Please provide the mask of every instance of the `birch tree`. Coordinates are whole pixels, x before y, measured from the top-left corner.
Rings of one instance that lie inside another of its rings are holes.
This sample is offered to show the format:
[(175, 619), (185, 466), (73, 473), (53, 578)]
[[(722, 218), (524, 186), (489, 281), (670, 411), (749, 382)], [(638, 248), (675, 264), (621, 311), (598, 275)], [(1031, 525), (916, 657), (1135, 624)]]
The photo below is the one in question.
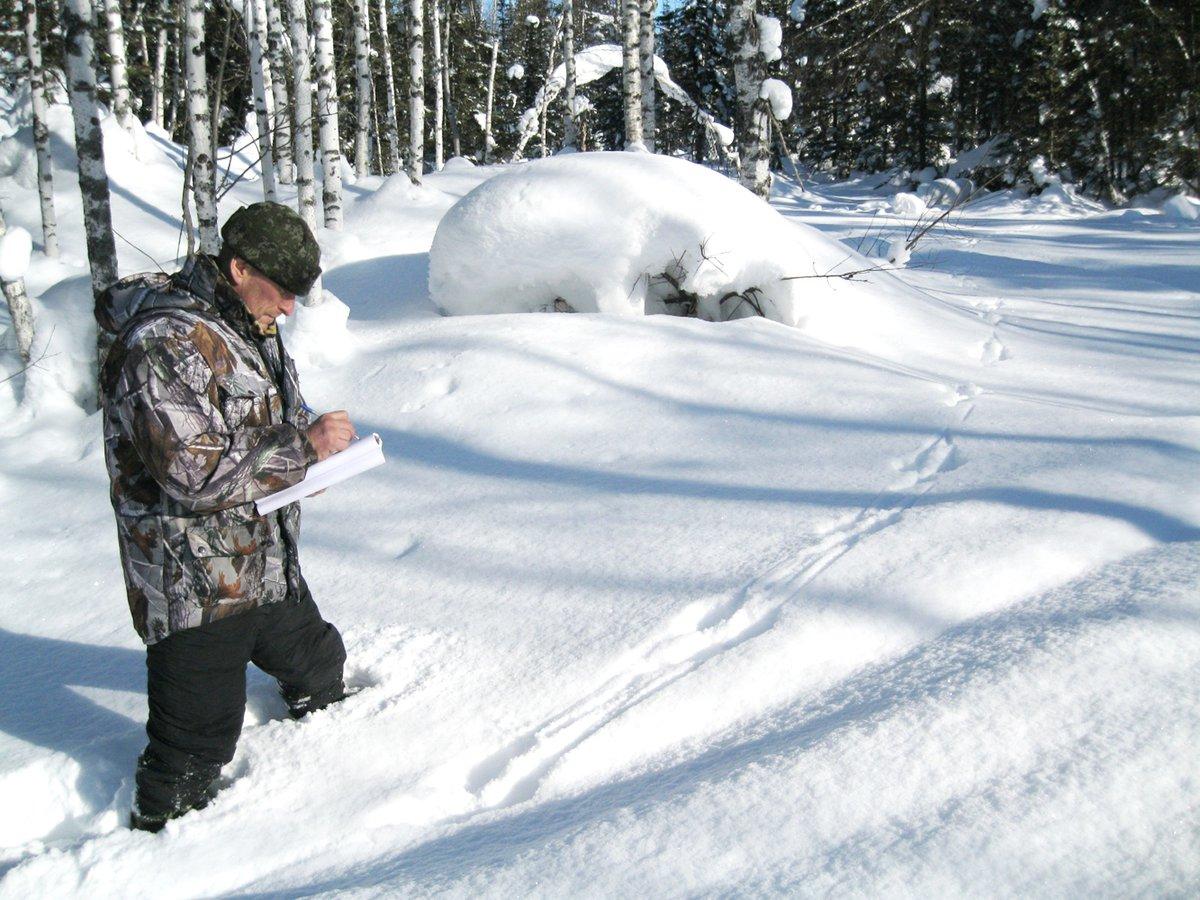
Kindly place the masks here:
[(309, 41), (304, 0), (288, 0), (292, 58), (292, 85), (295, 104), (294, 157), (296, 165), (297, 210), (314, 233), (317, 227), (314, 178), (312, 89), (311, 84), (311, 65), (309, 55)]
[[(96, 298), (117, 279), (118, 268), (112, 228), (109, 188), (105, 167), (95, 80), (92, 7), (89, 0), (68, 0), (62, 12), (65, 40), (67, 77), (74, 124), (75, 139), (85, 235), (93, 293)], [(106, 352), (107, 347), (100, 347), (101, 353)]]
[(410, 71), (409, 113), (410, 125), (409, 144), (406, 163), (407, 172), (413, 183), (420, 184), (423, 171), (424, 149), (424, 54), (423, 27), (423, 0), (408, 0), (407, 31)]
[(576, 150), (578, 142), (578, 130), (576, 120), (576, 72), (574, 51), (573, 0), (563, 0), (562, 10), (563, 22), (563, 37), (562, 35), (565, 83), (564, 149)]
[(342, 210), (341, 159), (338, 108), (338, 92), (336, 78), (333, 37), (331, 0), (313, 0), (313, 12), (317, 73), (317, 109), (323, 177), (322, 195), (325, 227), (340, 231), (343, 224)]
[(654, 15), (658, 0), (640, 0), (640, 29), (639, 52), (643, 140), (650, 153), (655, 151), (656, 111), (655, 107), (656, 99), (654, 61), (656, 43), (654, 25)]
[(625, 135), (625, 149), (644, 148), (643, 134), (641, 73), (639, 60), (640, 48), (640, 0), (622, 0), (621, 13), (623, 61), (623, 76), (622, 81)]
[(269, 106), (269, 85), (273, 78), (264, 52), (266, 40), (265, 3), (261, 0), (245, 0), (244, 17), (249, 54), (252, 90), (258, 133), (264, 200), (276, 201), (276, 188), (274, 163), (272, 118)]
[(445, 112), (451, 136), (452, 148), (453, 155), (457, 157), (462, 155), (461, 144), (461, 133), (459, 127), (452, 89), (452, 70), (450, 53), (451, 49), (451, 23), (453, 19), (452, 10), (446, 14), (444, 21), (443, 56), (442, 79), (444, 83)]
[(112, 87), (112, 111), (118, 122), (127, 130), (131, 130), (133, 126), (129, 86), (128, 82), (126, 48), (120, 0), (104, 0), (110, 75)]
[(44, 252), (49, 257), (59, 256), (56, 216), (53, 197), (52, 159), (49, 148), (49, 132), (47, 124), (47, 106), (45, 94), (45, 78), (38, 25), (37, 0), (24, 0), (24, 18), (33, 120), (33, 130), (38, 176), (38, 184)]
[(379, 29), (386, 88), (386, 132), (388, 151), (386, 173), (391, 174), (401, 171), (399, 130), (395, 80), (387, 14), (387, 0), (379, 0)]
[(367, 174), (368, 169), (372, 87), (370, 60), (369, 21), (369, 0), (355, 0), (354, 9), (355, 16), (354, 23), (356, 79), (356, 120), (355, 167), (356, 175), (361, 176)]
[(193, 150), (192, 169), (192, 191), (197, 215), (201, 253), (214, 254), (218, 252), (219, 242), (217, 226), (218, 214), (215, 186), (215, 170), (212, 152), (213, 143), (208, 96), (205, 51), (205, 0), (186, 0), (185, 47), (185, 63), (187, 86), (187, 112), (189, 124), (189, 141)]
[(766, 73), (765, 58), (760, 47), (760, 18), (756, 13), (756, 0), (740, 0), (730, 11), (728, 31), (734, 57), (733, 64), (738, 112), (739, 179), (743, 186), (765, 199), (769, 196), (771, 184), (769, 168), (770, 136), (770, 106), (768, 101), (760, 96)]
[(271, 88), (275, 113), (273, 123), (273, 147), (280, 184), (293, 184), (296, 179), (293, 149), (292, 120), (293, 109), (289, 101), (288, 74), (291, 70), (288, 58), (286, 33), (282, 21), (279, 3), (283, 0), (254, 0), (263, 3), (267, 28), (267, 51), (270, 67), (273, 73)]
[[(34, 325), (32, 308), (25, 287), (23, 274), (19, 276), (13, 273), (0, 280), (0, 285), (5, 296), (19, 355), (24, 366), (30, 365)], [(8, 233), (2, 207), (0, 210), (0, 241)], [(28, 238), (22, 238), (24, 243)]]
[(431, 31), (433, 43), (434, 63), (434, 115), (433, 128), (434, 150), (434, 171), (442, 170), (444, 160), (443, 127), (444, 115), (444, 78), (446, 71), (441, 35), (440, 0), (430, 0)]
[(496, 31), (494, 4), (492, 25), (493, 37), (491, 44), (490, 62), (487, 86), (484, 131), (484, 145), (482, 149), (482, 159), (485, 164), (489, 163), (492, 149), (495, 143), (492, 137), (493, 123), (494, 97), (495, 78), (498, 59), (499, 37)]
[(164, 91), (168, 45), (168, 24), (171, 19), (171, 0), (161, 0), (154, 65), (151, 80), (151, 120), (160, 127), (165, 127), (165, 114)]

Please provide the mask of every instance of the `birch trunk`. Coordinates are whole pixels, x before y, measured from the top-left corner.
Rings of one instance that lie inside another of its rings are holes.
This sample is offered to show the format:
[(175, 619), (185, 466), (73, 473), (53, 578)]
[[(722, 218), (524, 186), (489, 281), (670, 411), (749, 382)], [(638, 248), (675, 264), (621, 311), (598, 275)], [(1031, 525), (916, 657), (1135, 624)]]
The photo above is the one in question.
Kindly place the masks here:
[(387, 0), (379, 0), (379, 26), (386, 86), (386, 133), (388, 146), (387, 175), (401, 171), (401, 157), (395, 80), (387, 16)]
[(151, 120), (160, 127), (165, 127), (164, 92), (168, 40), (168, 29), (167, 25), (170, 16), (171, 0), (161, 0), (160, 7), (160, 18), (158, 30), (154, 65), (152, 74), (151, 95)]
[(44, 253), (49, 257), (59, 257), (56, 216), (53, 198), (53, 185), (52, 162), (49, 147), (49, 131), (47, 125), (47, 105), (45, 95), (45, 80), (37, 13), (37, 0), (24, 0), (26, 47), (30, 77), (31, 98), (33, 118), (33, 133), (36, 155)]
[(643, 141), (649, 151), (654, 153), (655, 147), (656, 115), (656, 98), (654, 64), (656, 39), (654, 27), (654, 15), (658, 0), (641, 0), (640, 15), (640, 32), (639, 51)]
[[(17, 343), (17, 349), (23, 365), (28, 366), (31, 361), (31, 351), (33, 340), (33, 312), (22, 277), (2, 282), (2, 289), (6, 299), (10, 318)], [(7, 228), (2, 208), (0, 208), (0, 239), (6, 234)]]
[[(494, 142), (492, 135), (495, 75), (497, 66), (499, 39), (494, 37), (491, 46), (491, 57), (488, 80), (486, 103), (484, 135), (484, 146), (482, 152), (482, 159), (485, 164), (489, 163)], [(493, 31), (496, 26), (493, 21)]]
[[(296, 166), (297, 207), (300, 215), (315, 235), (317, 227), (314, 177), (312, 88), (308, 30), (306, 16), (305, 0), (288, 0), (292, 57), (293, 95), (295, 102), (294, 155)], [(319, 305), (324, 297), (321, 280), (319, 276), (304, 301), (307, 306)]]
[(424, 150), (424, 54), (423, 27), (423, 0), (408, 0), (408, 16), (407, 29), (410, 70), (409, 112), (410, 126), (409, 144), (406, 163), (407, 172), (413, 183), (420, 184), (423, 172)]
[(644, 148), (641, 97), (641, 79), (639, 62), (640, 42), (639, 28), (640, 10), (640, 0), (621, 0), (622, 6), (621, 20), (622, 28), (623, 63), (622, 67), (623, 75), (622, 83), (623, 95), (625, 135), (625, 149)]
[(322, 195), (325, 227), (338, 231), (342, 230), (343, 222), (342, 209), (341, 160), (337, 90), (333, 37), (331, 0), (314, 0), (313, 5), (317, 75), (317, 109), (323, 177)]
[[(69, 0), (62, 13), (65, 41), (67, 77), (73, 117), (80, 189), (87, 250), (94, 298), (98, 299), (104, 290), (117, 280), (118, 270), (112, 227), (109, 188), (105, 167), (95, 80), (92, 7), (89, 0)], [(110, 343), (103, 330), (98, 330), (97, 354), (99, 363), (105, 358)]]
[(183, 32), (185, 18), (183, 4), (179, 3), (175, 8), (174, 21), (174, 29), (175, 39), (172, 43), (173, 53), (173, 64), (171, 68), (170, 91), (170, 110), (167, 116), (167, 131), (174, 137), (178, 127), (180, 111), (186, 103), (186, 92), (183, 82), (184, 56), (183, 41), (179, 39)]
[(576, 94), (576, 71), (574, 53), (573, 0), (563, 0), (562, 10), (563, 22), (563, 52), (565, 77), (564, 150), (576, 150), (578, 142), (575, 102)]
[(263, 188), (264, 200), (275, 202), (277, 196), (272, 141), (272, 125), (268, 99), (270, 95), (268, 85), (273, 79), (263, 50), (266, 38), (265, 3), (261, 0), (245, 0), (244, 15), (249, 53), (252, 90), (258, 130), (259, 157)]
[(431, 0), (431, 27), (435, 62), (434, 69), (434, 117), (433, 128), (434, 150), (434, 171), (442, 170), (444, 160), (443, 127), (444, 115), (444, 84), (445, 64), (441, 36), (440, 0)]
[(770, 103), (759, 96), (766, 75), (765, 60), (759, 48), (759, 31), (756, 16), (756, 0), (743, 0), (731, 9), (729, 20), (729, 35), (734, 54), (734, 71), (738, 111), (739, 179), (742, 185), (764, 199), (769, 197), (771, 182), (769, 167), (770, 135)]
[(292, 116), (294, 111), (289, 101), (288, 76), (290, 70), (287, 49), (287, 39), (281, 16), (278, 0), (265, 0), (265, 20), (267, 24), (267, 51), (272, 74), (271, 88), (274, 106), (273, 147), (280, 183), (293, 184), (297, 178), (293, 156)]
[(451, 44), (450, 40), (452, 15), (452, 11), (445, 16), (445, 30), (443, 42), (443, 72), (445, 107), (446, 116), (451, 135), (452, 147), (452, 152), (455, 157), (461, 156), (461, 135), (458, 123), (451, 84), (453, 71), (451, 66), (450, 53)]
[(212, 153), (213, 139), (211, 127), (206, 68), (204, 22), (205, 0), (186, 0), (185, 61), (187, 84), (187, 112), (189, 123), (189, 141), (194, 150), (192, 192), (196, 207), (201, 253), (216, 254), (219, 248), (217, 225), (218, 215), (215, 187), (215, 171)]
[(104, 7), (110, 65), (110, 75), (112, 86), (112, 112), (119, 124), (128, 130), (132, 129), (132, 115), (128, 82), (126, 48), (120, 0), (104, 0)]
[(360, 177), (368, 173), (372, 85), (370, 61), (369, 24), (369, 0), (354, 0), (355, 21), (354, 34), (355, 38), (356, 90), (356, 120), (355, 167), (356, 175)]

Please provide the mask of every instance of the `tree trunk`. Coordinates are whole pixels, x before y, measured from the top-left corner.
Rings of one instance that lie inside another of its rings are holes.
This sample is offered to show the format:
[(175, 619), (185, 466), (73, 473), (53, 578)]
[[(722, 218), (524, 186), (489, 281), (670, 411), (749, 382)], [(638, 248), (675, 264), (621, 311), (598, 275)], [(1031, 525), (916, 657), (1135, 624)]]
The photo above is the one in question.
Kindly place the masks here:
[[(482, 159), (485, 164), (489, 163), (494, 142), (492, 136), (495, 76), (497, 67), (499, 39), (494, 37), (491, 46), (491, 58), (489, 70), (486, 103), (484, 134), (484, 145), (482, 149)], [(493, 21), (493, 32), (496, 27)]]
[(268, 84), (273, 80), (264, 51), (266, 38), (265, 3), (261, 0), (245, 0), (244, 15), (250, 60), (250, 71), (258, 134), (259, 157), (263, 188), (264, 200), (275, 201), (277, 196), (272, 141), (273, 131), (269, 106), (270, 93)]
[(442, 170), (444, 160), (443, 127), (444, 115), (444, 81), (445, 65), (441, 37), (440, 0), (430, 0), (431, 34), (433, 43), (434, 65), (434, 115), (433, 128), (434, 150), (434, 171)]
[(171, 67), (170, 94), (170, 109), (167, 118), (167, 129), (173, 140), (178, 128), (180, 112), (186, 104), (186, 90), (183, 77), (184, 63), (184, 42), (178, 38), (184, 33), (185, 17), (184, 4), (178, 3), (174, 11), (174, 31), (175, 39), (172, 43), (174, 63)]
[(325, 227), (340, 232), (343, 224), (342, 210), (341, 161), (337, 90), (333, 37), (331, 0), (314, 0), (313, 5), (317, 75), (317, 109), (323, 176), (323, 189), (322, 194)]
[(406, 163), (407, 172), (413, 183), (420, 184), (423, 172), (424, 152), (424, 56), (423, 29), (423, 0), (408, 0), (408, 12), (407, 29), (410, 71), (409, 113), (410, 123), (410, 137)]
[(453, 70), (451, 66), (450, 51), (451, 44), (450, 40), (452, 15), (448, 13), (445, 17), (445, 31), (443, 43), (443, 74), (445, 103), (447, 122), (450, 129), (453, 155), (457, 157), (462, 155), (461, 144), (461, 136), (456, 113), (456, 108), (453, 100), (452, 81)]
[[(10, 318), (16, 339), (18, 353), (24, 366), (28, 366), (31, 361), (31, 352), (34, 328), (32, 307), (25, 289), (24, 277), (3, 281), (1, 286), (6, 299)], [(2, 208), (0, 208), (0, 239), (6, 234), (7, 228)], [(31, 0), (26, 0), (27, 7)]]
[[(295, 100), (294, 156), (296, 165), (297, 205), (299, 213), (315, 234), (317, 227), (314, 179), (312, 85), (309, 52), (309, 38), (306, 16), (305, 0), (289, 0), (289, 13), (292, 56), (292, 94)], [(319, 276), (304, 301), (309, 306), (319, 305), (324, 299), (322, 281)]]
[(655, 46), (654, 14), (658, 0), (641, 0), (640, 17), (640, 38), (639, 42), (640, 58), (640, 80), (642, 115), (643, 141), (650, 152), (655, 151), (656, 111), (655, 106), (656, 98), (654, 64)]
[(288, 58), (286, 34), (277, 0), (265, 0), (265, 21), (267, 25), (267, 51), (273, 75), (271, 85), (274, 107), (273, 131), (272, 135), (274, 155), (277, 165), (280, 184), (293, 184), (297, 178), (293, 158), (292, 116), (294, 111), (289, 101), (288, 76), (291, 71)]
[(45, 95), (45, 81), (40, 38), (38, 30), (37, 0), (24, 0), (26, 47), (29, 69), (33, 124), (33, 133), (36, 155), (44, 253), (49, 257), (59, 257), (56, 216), (53, 198), (53, 185), (52, 162), (49, 146), (49, 131), (47, 125), (47, 105)]
[(195, 202), (200, 238), (200, 252), (214, 255), (220, 247), (217, 228), (218, 212), (215, 191), (215, 171), (212, 153), (213, 142), (207, 85), (204, 26), (205, 0), (186, 0), (186, 14), (185, 45), (189, 130), (189, 141), (194, 150), (193, 177), (193, 195)]
[(355, 0), (354, 8), (355, 16), (354, 34), (355, 38), (356, 92), (356, 119), (355, 168), (356, 175), (360, 177), (368, 173), (370, 151), (369, 147), (371, 112), (372, 83), (370, 62), (369, 17), (368, 0)]
[(112, 112), (119, 124), (128, 130), (132, 129), (132, 114), (128, 82), (126, 49), (120, 0), (104, 0), (112, 91)]
[(160, 128), (165, 127), (165, 117), (164, 90), (168, 41), (168, 23), (171, 13), (171, 0), (160, 0), (160, 15), (151, 88), (151, 118)]
[(641, 98), (641, 79), (639, 63), (640, 43), (639, 29), (640, 9), (640, 0), (622, 0), (621, 15), (623, 51), (622, 80), (625, 136), (625, 148), (630, 149), (644, 146)]
[[(92, 7), (89, 0), (68, 0), (67, 7), (61, 12), (64, 25), (67, 76), (73, 116), (80, 188), (87, 250), (94, 298), (98, 299), (106, 288), (117, 280), (118, 270), (112, 227), (109, 188), (105, 167), (95, 80)], [(102, 330), (98, 330), (98, 361), (102, 363), (110, 343)]]
[(759, 48), (759, 33), (754, 0), (743, 0), (731, 9), (729, 20), (729, 36), (734, 55), (734, 71), (738, 105), (739, 180), (745, 187), (764, 199), (769, 196), (771, 184), (769, 168), (770, 136), (770, 107), (768, 102), (759, 96), (766, 73), (764, 58)]
[(573, 0), (563, 0), (562, 10), (563, 20), (563, 52), (565, 77), (564, 149), (577, 150), (578, 136), (575, 105), (576, 95), (576, 72), (574, 51)]
[[(215, 166), (219, 158), (219, 133), (222, 120), (222, 112), (224, 97), (225, 74), (227, 65), (231, 34), (233, 15), (232, 8), (227, 7), (225, 11), (225, 22), (220, 53), (218, 57), (219, 63), (213, 91), (213, 99), (210, 106), (211, 123), (210, 130), (212, 141), (212, 157)], [(222, 177), (222, 185), (228, 175), (229, 166), (232, 162), (232, 151), (228, 157), (226, 173)]]
[(386, 134), (388, 146), (388, 153), (386, 173), (391, 174), (401, 171), (401, 157), (395, 81), (387, 15), (387, 0), (379, 0), (379, 26), (386, 86)]

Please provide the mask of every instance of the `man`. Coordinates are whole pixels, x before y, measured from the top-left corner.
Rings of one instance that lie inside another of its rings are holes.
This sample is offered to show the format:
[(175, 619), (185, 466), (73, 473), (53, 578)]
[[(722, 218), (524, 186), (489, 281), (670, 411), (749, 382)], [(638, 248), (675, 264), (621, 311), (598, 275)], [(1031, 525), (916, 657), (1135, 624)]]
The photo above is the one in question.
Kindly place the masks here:
[(297, 718), (343, 698), (344, 646), (336, 628), (323, 620), (302, 577), (298, 560), (299, 504), (264, 517), (257, 514), (253, 501), (302, 481), (309, 465), (347, 447), (355, 432), (344, 410), (309, 421), (294, 368), (276, 330), (275, 319), (293, 313), (296, 295), (306, 293), (320, 273), (319, 246), (299, 215), (280, 204), (260, 203), (235, 211), (222, 230), (223, 246), (218, 257), (194, 256), (176, 275), (135, 276), (114, 284), (97, 303), (96, 320), (114, 340), (101, 374), (105, 446), (121, 558), (134, 627), (147, 645), (148, 744), (138, 761), (131, 827), (157, 832), (170, 819), (207, 804), (222, 766), (232, 759), (244, 715), (246, 666), (249, 661), (276, 678), (292, 715)]

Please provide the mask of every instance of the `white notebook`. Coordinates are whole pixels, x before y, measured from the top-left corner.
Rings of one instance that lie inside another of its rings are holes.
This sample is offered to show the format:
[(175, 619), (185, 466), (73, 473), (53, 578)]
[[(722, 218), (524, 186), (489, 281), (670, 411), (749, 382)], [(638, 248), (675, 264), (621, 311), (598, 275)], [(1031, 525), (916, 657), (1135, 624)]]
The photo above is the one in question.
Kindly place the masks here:
[(378, 434), (371, 434), (352, 443), (344, 450), (310, 466), (302, 482), (256, 501), (256, 507), (260, 515), (266, 515), (288, 504), (302, 499), (385, 463), (382, 447), (382, 441)]

